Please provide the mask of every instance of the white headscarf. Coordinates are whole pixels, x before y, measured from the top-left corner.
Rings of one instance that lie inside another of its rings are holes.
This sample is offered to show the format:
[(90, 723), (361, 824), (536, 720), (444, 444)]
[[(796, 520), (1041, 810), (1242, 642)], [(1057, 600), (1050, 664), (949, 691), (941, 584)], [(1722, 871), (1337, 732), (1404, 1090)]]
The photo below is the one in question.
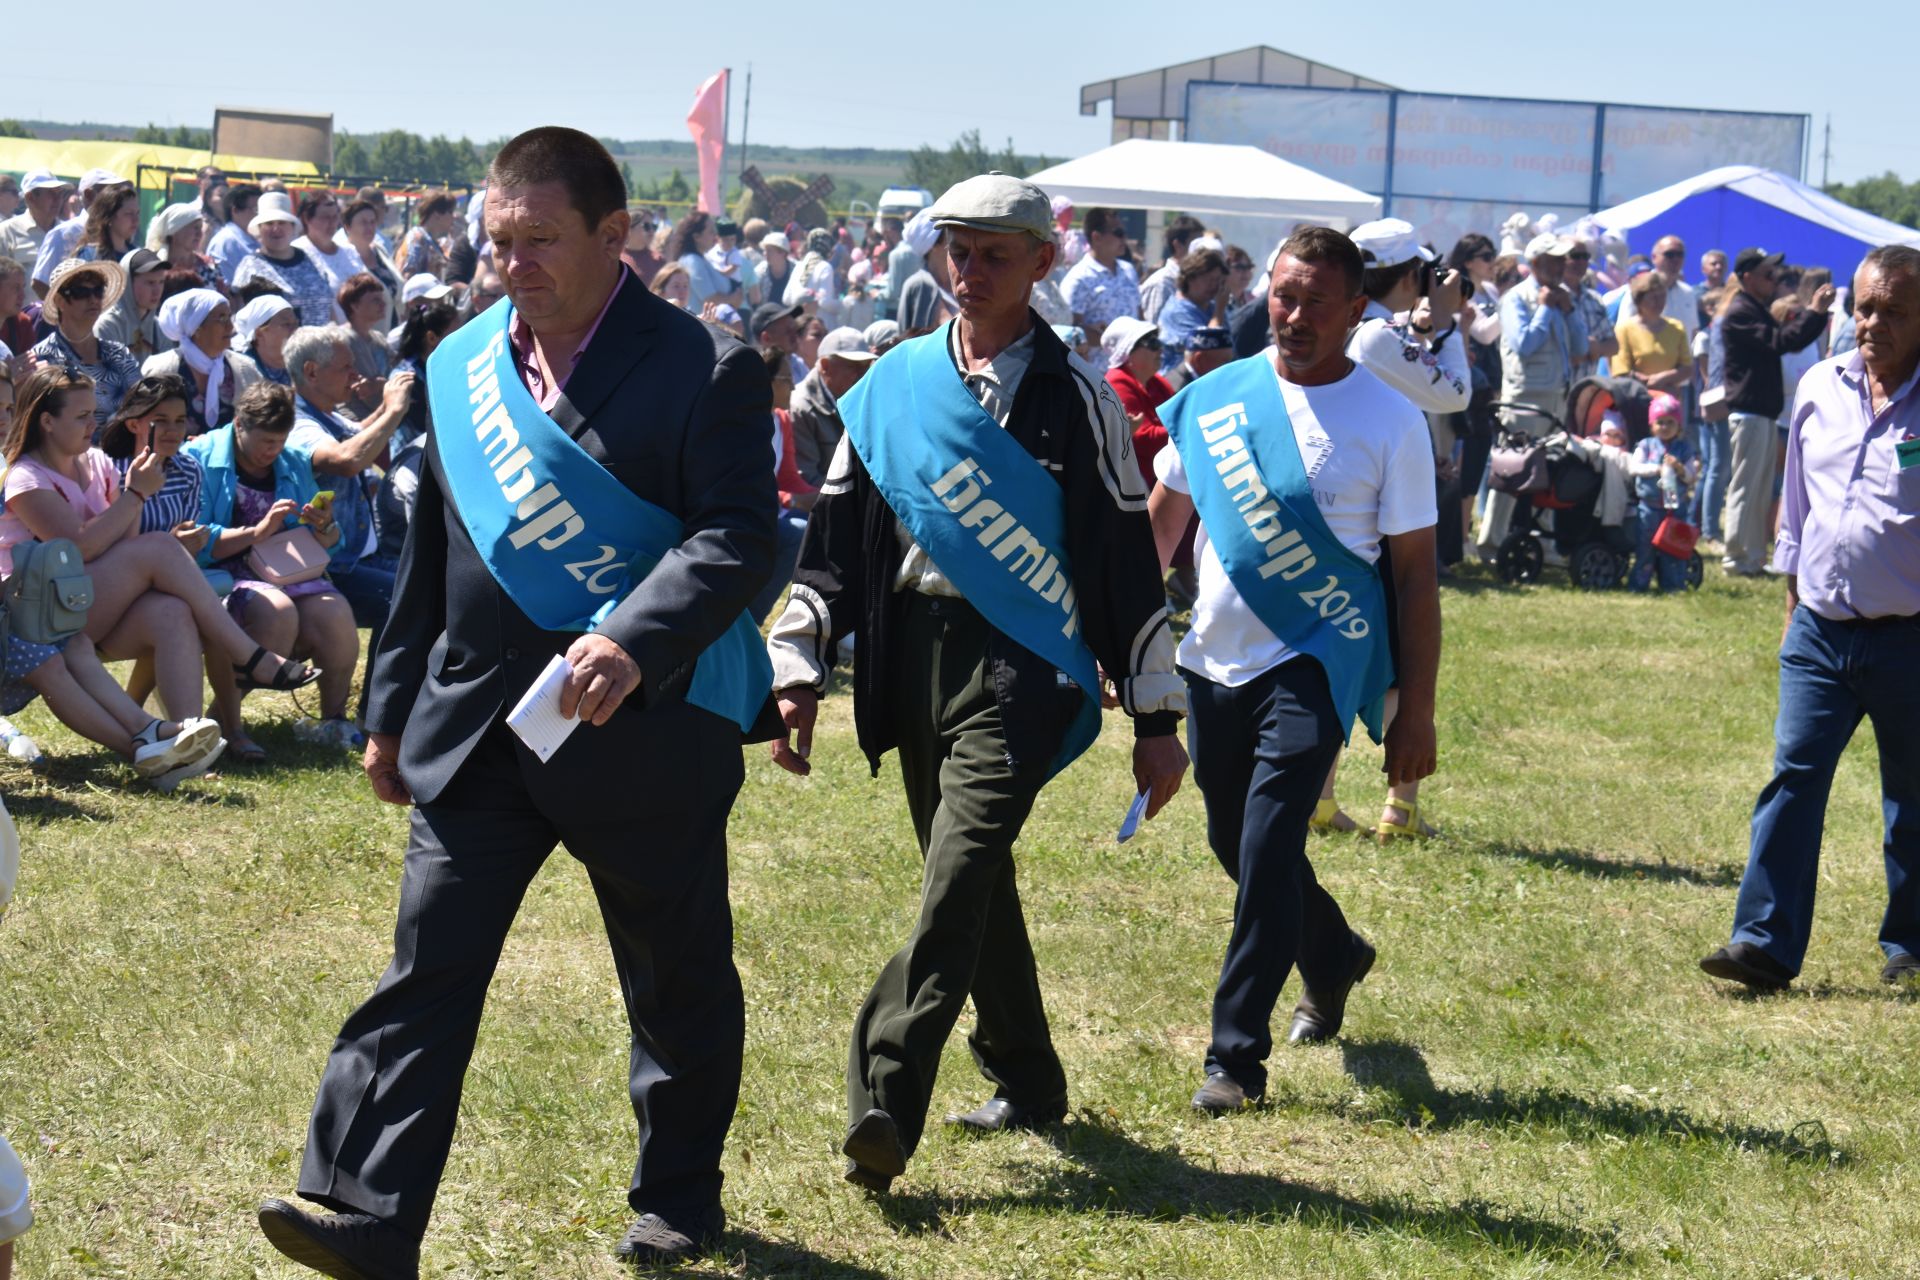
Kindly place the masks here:
[(243, 350), (251, 346), (257, 330), (282, 311), (291, 309), (291, 304), (285, 297), (273, 295), (255, 298), (240, 309), (233, 317), (237, 340)]
[(1158, 331), (1156, 326), (1136, 317), (1123, 315), (1117, 317), (1108, 324), (1102, 335), (1101, 344), (1107, 356), (1109, 368), (1119, 368), (1125, 364), (1139, 341), (1144, 337)]
[(167, 243), (172, 237), (193, 222), (202, 218), (203, 214), (198, 207), (188, 204), (172, 204), (165, 207), (153, 217), (148, 226), (146, 247), (163, 258), (167, 256)]
[(165, 300), (159, 309), (158, 320), (162, 333), (177, 344), (181, 357), (189, 367), (207, 379), (202, 421), (211, 427), (218, 419), (221, 389), (228, 376), (224, 350), (209, 356), (193, 340), (193, 336), (215, 310), (227, 301), (213, 289), (197, 288), (184, 291)]

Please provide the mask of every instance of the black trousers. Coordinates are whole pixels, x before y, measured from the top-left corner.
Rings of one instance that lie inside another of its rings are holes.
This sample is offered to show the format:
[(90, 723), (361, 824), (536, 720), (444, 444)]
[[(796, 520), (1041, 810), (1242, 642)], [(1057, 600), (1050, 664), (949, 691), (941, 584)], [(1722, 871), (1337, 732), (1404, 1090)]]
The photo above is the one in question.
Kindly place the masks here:
[(639, 1130), (629, 1201), (635, 1211), (700, 1210), (719, 1203), (721, 1151), (739, 1094), (744, 1022), (742, 991), (733, 961), (725, 843), (726, 820), (744, 775), (737, 727), (676, 701), (583, 728), (544, 765), (500, 724), (488, 732), (436, 803), (415, 808), (405, 857), (392, 961), (371, 997), (346, 1020), (328, 1060), (312, 1118), (298, 1192), (330, 1209), (376, 1214), (418, 1239), (425, 1232), (454, 1131), (461, 1091), (491, 977), (527, 886), (557, 843), (585, 865), (601, 909), (632, 1030), (629, 1091)]
[(1301, 655), (1235, 688), (1183, 671), (1189, 690), (1189, 747), (1195, 780), (1205, 800), (1209, 846), (1237, 888), (1233, 925), (1214, 1001), (1206, 1071), (1224, 1070), (1253, 1095), (1264, 1090), (1273, 1011), (1290, 971), (1297, 965), (1306, 984), (1327, 987), (1344, 978), (1352, 959), (1351, 931), (1337, 902), (1318, 882), (1305, 852), (1308, 825), (1322, 784), (1342, 746), (1341, 728), (1322, 666)]
[(900, 635), (901, 670), (894, 701), (902, 775), (924, 866), (920, 914), (907, 944), (887, 962), (858, 1014), (852, 1034), (848, 1071), (848, 1109), (853, 1120), (878, 1107), (895, 1119), (904, 1149), (911, 1155), (922, 1135), (943, 1048), (970, 993), (977, 1019), (968, 1047), (997, 1095), (1034, 1107), (1065, 1101), (1067, 1083), (1050, 1035), (1016, 884), (1012, 848), (1047, 776), (1050, 759), (1010, 766), (987, 650), (990, 627), (970, 605), (910, 594)]

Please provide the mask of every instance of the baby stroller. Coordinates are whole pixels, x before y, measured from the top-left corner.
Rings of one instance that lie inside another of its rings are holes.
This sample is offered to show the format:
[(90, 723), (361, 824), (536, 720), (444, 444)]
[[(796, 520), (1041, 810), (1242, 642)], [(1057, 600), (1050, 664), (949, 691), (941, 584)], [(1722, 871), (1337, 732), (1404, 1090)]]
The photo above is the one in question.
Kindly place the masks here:
[(1644, 382), (1632, 377), (1613, 378), (1594, 375), (1582, 379), (1570, 388), (1568, 432), (1576, 436), (1591, 437), (1598, 435), (1605, 416), (1610, 412), (1615, 412), (1626, 429), (1629, 445), (1636, 445), (1651, 433), (1650, 412), (1652, 393)]
[[(1603, 525), (1600, 509), (1604, 479), (1584, 457), (1568, 447), (1561, 420), (1536, 406), (1511, 401), (1493, 406), (1514, 415), (1543, 418), (1553, 429), (1542, 439), (1504, 425), (1499, 432), (1489, 462), (1489, 487), (1514, 495), (1516, 504), (1508, 532), (1496, 552), (1495, 567), (1504, 583), (1538, 582), (1546, 566), (1547, 539), (1563, 559), (1572, 583), (1589, 591), (1618, 587), (1630, 568), (1634, 544), (1620, 525)], [(1553, 511), (1552, 530), (1541, 528), (1541, 511)]]

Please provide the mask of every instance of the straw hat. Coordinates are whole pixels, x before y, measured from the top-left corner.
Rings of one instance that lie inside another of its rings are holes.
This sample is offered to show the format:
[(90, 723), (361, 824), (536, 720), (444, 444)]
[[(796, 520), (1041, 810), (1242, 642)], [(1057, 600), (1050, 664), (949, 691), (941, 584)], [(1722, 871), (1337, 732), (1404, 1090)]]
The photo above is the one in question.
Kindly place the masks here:
[(80, 274), (91, 273), (99, 275), (107, 288), (103, 301), (103, 312), (112, 308), (124, 291), (126, 284), (126, 273), (117, 262), (74, 259), (70, 258), (58, 264), (51, 273), (47, 295), (42, 305), (42, 315), (49, 325), (58, 326), (62, 310), (59, 291), (67, 281)]

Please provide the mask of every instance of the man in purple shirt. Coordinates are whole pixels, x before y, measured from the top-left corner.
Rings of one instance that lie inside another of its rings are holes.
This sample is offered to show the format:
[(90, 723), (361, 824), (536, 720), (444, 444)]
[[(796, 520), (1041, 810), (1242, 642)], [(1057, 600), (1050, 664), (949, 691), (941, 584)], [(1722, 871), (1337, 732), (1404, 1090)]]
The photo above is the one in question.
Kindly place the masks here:
[(1889, 901), (1878, 940), (1887, 959), (1881, 977), (1890, 984), (1920, 976), (1920, 677), (1920, 388), (1920, 250), (1888, 245), (1868, 254), (1855, 278), (1858, 349), (1817, 364), (1801, 382), (1790, 426), (1782, 510), (1773, 566), (1787, 578), (1788, 619), (1782, 643), (1774, 776), (1758, 798), (1752, 821), (1750, 859), (1741, 884), (1731, 942), (1700, 961), (1706, 973), (1764, 991), (1784, 989), (1798, 973), (1808, 946), (1825, 809), (1836, 764), (1863, 716), (1872, 720), (1880, 755)]

